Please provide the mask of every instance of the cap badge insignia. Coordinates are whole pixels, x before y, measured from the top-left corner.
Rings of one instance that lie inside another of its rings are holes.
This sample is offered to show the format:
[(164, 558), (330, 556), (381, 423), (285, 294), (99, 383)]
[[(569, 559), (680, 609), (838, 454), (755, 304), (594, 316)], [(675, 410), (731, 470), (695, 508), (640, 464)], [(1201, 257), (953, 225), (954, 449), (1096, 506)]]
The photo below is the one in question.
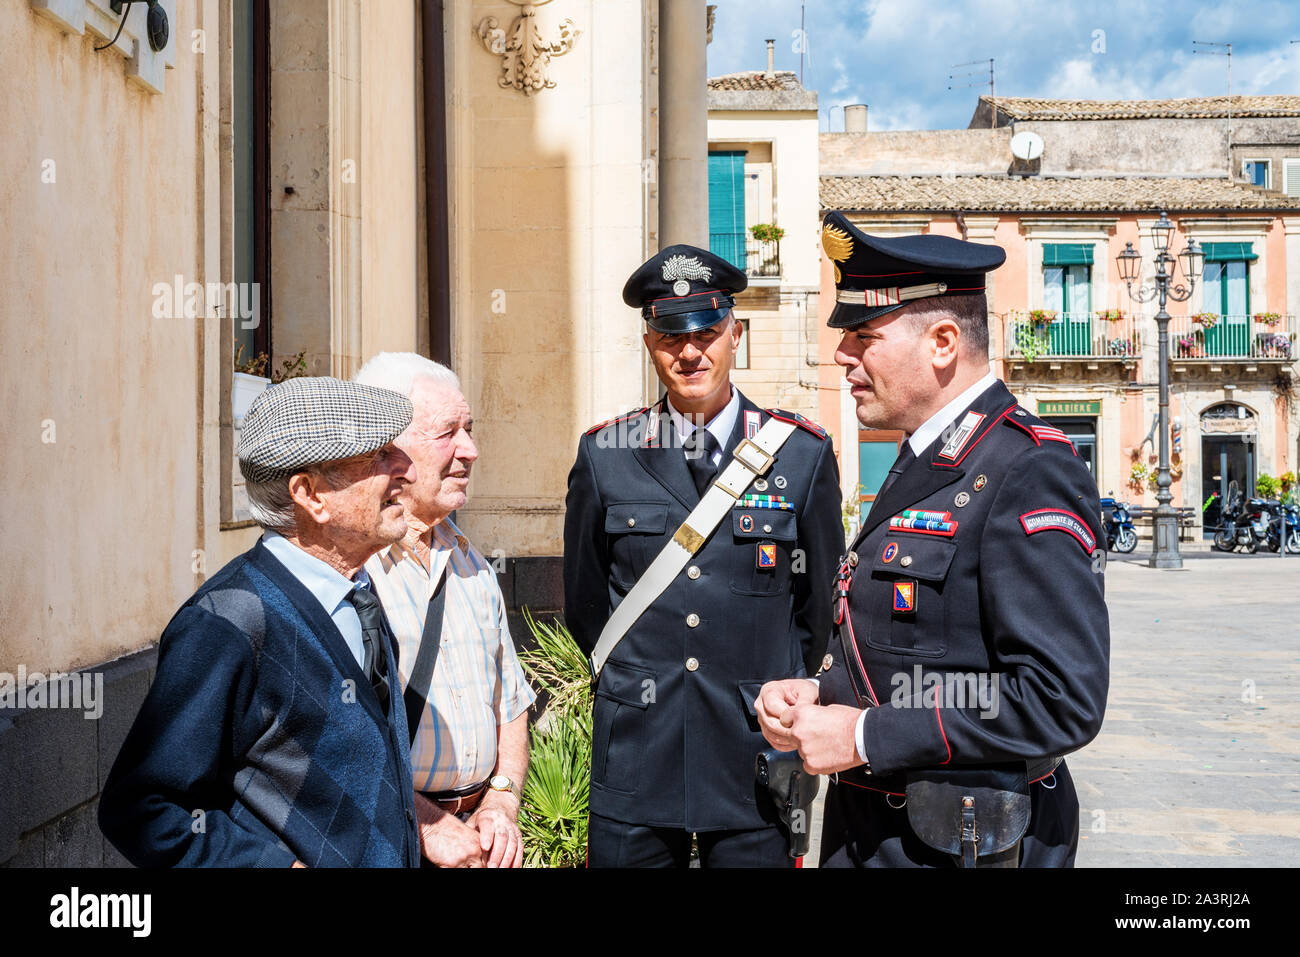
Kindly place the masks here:
[(834, 270), (836, 283), (840, 282), (842, 278), (838, 263), (848, 260), (852, 254), (853, 248), (853, 240), (845, 231), (834, 226), (825, 225), (822, 232), (822, 246), (828, 257), (836, 264)]
[(675, 281), (672, 288), (676, 295), (685, 297), (690, 291), (689, 280), (693, 279), (708, 282), (711, 278), (712, 270), (701, 262), (698, 257), (691, 257), (680, 253), (667, 258), (662, 265), (662, 277), (665, 282)]

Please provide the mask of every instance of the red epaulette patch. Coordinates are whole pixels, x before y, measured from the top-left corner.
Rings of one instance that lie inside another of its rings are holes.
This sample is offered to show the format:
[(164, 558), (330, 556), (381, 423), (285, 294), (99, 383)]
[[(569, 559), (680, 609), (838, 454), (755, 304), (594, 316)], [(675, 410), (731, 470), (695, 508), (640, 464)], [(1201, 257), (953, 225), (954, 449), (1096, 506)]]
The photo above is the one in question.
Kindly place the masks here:
[(823, 440), (827, 439), (829, 435), (824, 429), (817, 424), (797, 413), (779, 409), (768, 409), (767, 412), (771, 417), (794, 424)]
[(1040, 447), (1044, 441), (1051, 441), (1066, 444), (1077, 457), (1078, 453), (1069, 437), (1059, 428), (1040, 422), (1027, 422), (1023, 421), (1024, 416), (1016, 417), (1013, 412), (1024, 411), (1017, 408), (1004, 418), (1006, 422), (1022, 430)]
[(648, 411), (650, 407), (643, 407), (625, 414), (602, 422), (592, 427), (586, 431), (585, 435), (591, 435), (607, 427), (642, 414)]

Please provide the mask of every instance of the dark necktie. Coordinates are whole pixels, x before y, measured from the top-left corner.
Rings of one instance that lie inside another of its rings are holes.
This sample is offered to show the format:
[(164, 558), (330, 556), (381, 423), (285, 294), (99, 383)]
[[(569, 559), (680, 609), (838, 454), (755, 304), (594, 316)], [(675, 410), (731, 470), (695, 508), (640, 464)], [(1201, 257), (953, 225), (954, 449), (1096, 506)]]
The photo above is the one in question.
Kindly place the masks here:
[(903, 450), (889, 471), (876, 496), (877, 503), (906, 469), (916, 458), (910, 443), (905, 441), (903, 445)]
[(386, 656), (383, 651), (384, 631), (384, 613), (379, 599), (368, 589), (358, 586), (345, 597), (356, 609), (361, 626), (364, 652), (362, 670), (370, 681), (383, 709), (387, 711), (389, 688), (387, 677)]
[(684, 442), (687, 460), (698, 494), (702, 498), (716, 472), (714, 457), (721, 447), (716, 438), (706, 428), (698, 428)]

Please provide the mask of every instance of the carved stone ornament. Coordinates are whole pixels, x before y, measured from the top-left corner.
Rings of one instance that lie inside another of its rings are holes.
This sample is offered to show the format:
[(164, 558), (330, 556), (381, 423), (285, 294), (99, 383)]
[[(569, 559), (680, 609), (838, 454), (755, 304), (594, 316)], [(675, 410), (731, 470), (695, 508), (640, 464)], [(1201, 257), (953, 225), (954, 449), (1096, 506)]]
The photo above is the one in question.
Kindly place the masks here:
[(582, 31), (575, 29), (572, 19), (565, 18), (558, 26), (559, 38), (550, 42), (544, 40), (536, 21), (537, 8), (551, 0), (509, 0), (521, 8), (521, 15), (516, 17), (508, 30), (501, 29), (495, 17), (485, 17), (474, 30), (488, 52), (502, 57), (502, 72), (497, 81), (501, 87), (518, 89), (528, 96), (534, 92), (555, 87), (555, 82), (546, 75), (551, 58), (564, 55), (572, 49)]

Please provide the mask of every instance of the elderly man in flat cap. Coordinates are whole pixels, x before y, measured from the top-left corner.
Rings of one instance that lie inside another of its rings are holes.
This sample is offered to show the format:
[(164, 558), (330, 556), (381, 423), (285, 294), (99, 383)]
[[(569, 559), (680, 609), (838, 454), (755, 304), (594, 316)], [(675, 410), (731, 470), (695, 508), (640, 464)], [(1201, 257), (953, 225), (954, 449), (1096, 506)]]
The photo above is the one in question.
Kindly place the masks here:
[(155, 681), (115, 762), (101, 798), (99, 816), (102, 832), (137, 866), (417, 866), (419, 861), (407, 728), (398, 681), (396, 643), (362, 568), (368, 558), (406, 532), (405, 512), (397, 497), (417, 476), (411, 460), (392, 443), (413, 418), (410, 400), (390, 391), (329, 378), (299, 378), (269, 388), (250, 408), (237, 450), (254, 518), (266, 530), (259, 543), (212, 576), (176, 613), (161, 637)]

